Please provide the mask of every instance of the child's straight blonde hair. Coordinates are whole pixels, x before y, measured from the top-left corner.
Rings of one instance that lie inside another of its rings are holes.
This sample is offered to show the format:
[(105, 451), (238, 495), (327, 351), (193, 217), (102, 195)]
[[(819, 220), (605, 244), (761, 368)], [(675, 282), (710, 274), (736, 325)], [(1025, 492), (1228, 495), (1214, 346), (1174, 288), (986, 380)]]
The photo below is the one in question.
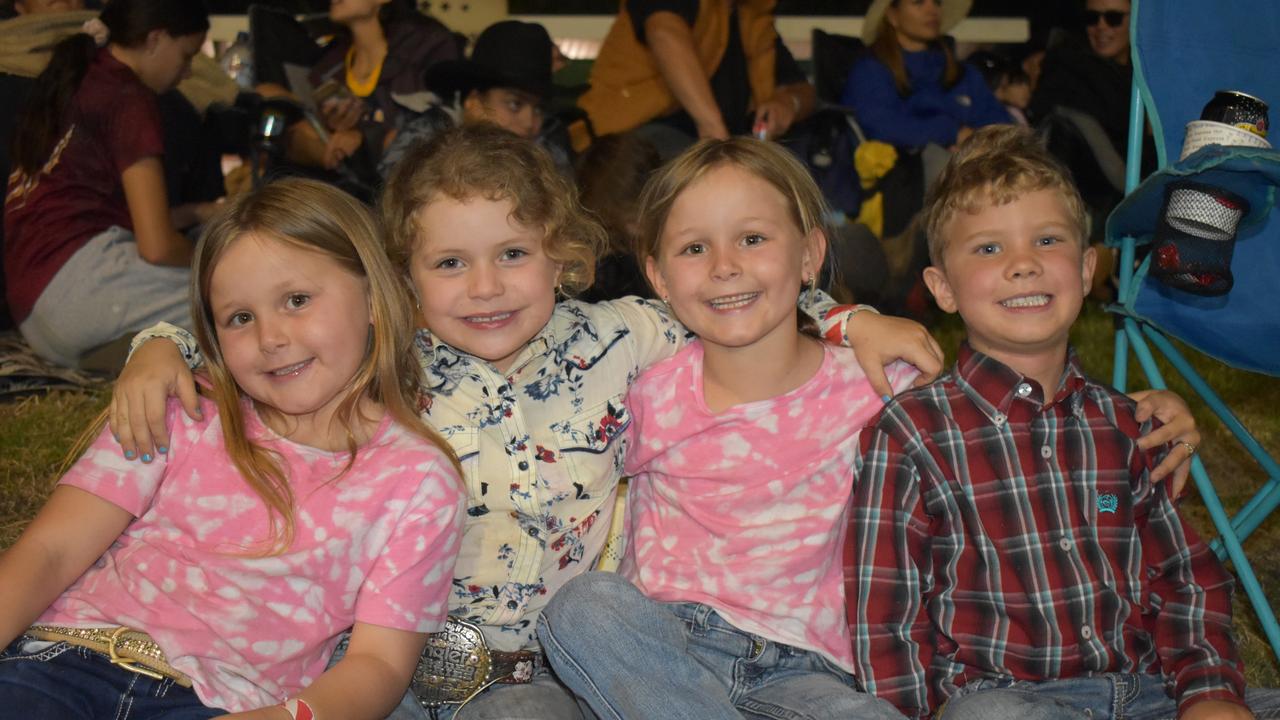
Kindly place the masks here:
[(1028, 193), (1047, 189), (1060, 193), (1077, 233), (1077, 241), (1084, 243), (1089, 234), (1088, 212), (1068, 170), (1052, 156), (1037, 136), (1030, 129), (1014, 125), (992, 125), (980, 129), (960, 145), (941, 173), (925, 199), (924, 221), (930, 261), (934, 266), (942, 267), (946, 239), (943, 232), (944, 226), (959, 212), (973, 213), (985, 205), (1004, 205)]
[(689, 186), (717, 167), (731, 165), (739, 167), (773, 186), (785, 199), (792, 219), (805, 237), (817, 228), (829, 239), (833, 237), (828, 220), (830, 213), (824, 197), (807, 169), (789, 152), (776, 143), (743, 137), (737, 137), (724, 140), (702, 140), (656, 172), (645, 186), (639, 202), (639, 231), (634, 252), (642, 268), (648, 258), (657, 256), (662, 233), (675, 201)]
[(387, 252), (394, 266), (407, 276), (411, 258), (421, 232), (417, 219), (420, 211), (440, 196), (463, 202), (475, 198), (511, 202), (514, 220), (525, 227), (542, 229), (544, 253), (561, 267), (559, 289), (571, 296), (592, 286), (596, 262), (607, 242), (605, 230), (581, 208), (575, 186), (557, 170), (549, 154), (537, 144), (487, 122), (467, 123), (444, 131), (409, 150), (392, 171), (381, 197), (380, 207), (387, 234)]
[(230, 201), (205, 228), (195, 254), (190, 289), (193, 326), (213, 382), (213, 397), (218, 407), (227, 452), (251, 488), (262, 498), (270, 511), (272, 537), (267, 541), (268, 552), (280, 552), (291, 544), (294, 531), (294, 499), (287, 476), (274, 455), (247, 436), (241, 404), (241, 392), (223, 358), (210, 305), (209, 291), (212, 273), (223, 253), (234, 243), (251, 234), (273, 239), (324, 255), (366, 281), (370, 314), (367, 354), (346, 389), (333, 417), (346, 429), (349, 469), (357, 452), (356, 426), (362, 397), (381, 404), (396, 422), (441, 448), (457, 468), (457, 459), (449, 445), (423, 423), (418, 414), (420, 370), (411, 349), (414, 330), (408, 292), (402, 275), (394, 271), (381, 246), (379, 226), (370, 211), (353, 197), (327, 184), (303, 179), (283, 179)]

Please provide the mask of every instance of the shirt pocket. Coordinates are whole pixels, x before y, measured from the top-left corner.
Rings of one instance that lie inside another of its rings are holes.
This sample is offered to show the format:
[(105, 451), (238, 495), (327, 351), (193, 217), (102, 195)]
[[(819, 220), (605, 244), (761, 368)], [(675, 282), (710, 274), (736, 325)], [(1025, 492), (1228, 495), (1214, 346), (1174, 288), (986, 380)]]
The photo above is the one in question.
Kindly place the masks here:
[(561, 453), (584, 453), (602, 455), (608, 452), (623, 435), (631, 423), (631, 415), (624, 403), (624, 395), (618, 395), (586, 409), (566, 421), (552, 424), (551, 429)]

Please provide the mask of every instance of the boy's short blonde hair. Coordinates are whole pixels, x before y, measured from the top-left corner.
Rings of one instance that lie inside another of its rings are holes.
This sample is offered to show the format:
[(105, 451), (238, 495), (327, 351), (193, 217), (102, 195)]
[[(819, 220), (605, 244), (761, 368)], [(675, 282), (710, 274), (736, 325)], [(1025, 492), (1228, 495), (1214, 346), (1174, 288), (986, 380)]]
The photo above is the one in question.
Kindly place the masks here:
[(387, 235), (387, 252), (396, 268), (407, 274), (420, 231), (417, 219), (420, 210), (441, 195), (460, 201), (480, 197), (493, 201), (511, 201), (514, 220), (525, 227), (543, 229), (545, 254), (561, 266), (560, 285), (566, 294), (576, 294), (592, 285), (597, 258), (606, 244), (605, 230), (582, 209), (574, 185), (558, 172), (549, 154), (535, 143), (485, 121), (448, 129), (410, 149), (392, 171), (381, 197), (380, 208)]
[(944, 226), (959, 212), (973, 213), (985, 205), (1004, 205), (1027, 193), (1049, 189), (1060, 193), (1077, 232), (1077, 240), (1083, 244), (1089, 233), (1089, 219), (1086, 207), (1067, 169), (1054, 158), (1031, 130), (1015, 125), (994, 125), (979, 129), (958, 148), (945, 167), (925, 199), (924, 222), (930, 260), (934, 266), (942, 267), (946, 240), (943, 233)]

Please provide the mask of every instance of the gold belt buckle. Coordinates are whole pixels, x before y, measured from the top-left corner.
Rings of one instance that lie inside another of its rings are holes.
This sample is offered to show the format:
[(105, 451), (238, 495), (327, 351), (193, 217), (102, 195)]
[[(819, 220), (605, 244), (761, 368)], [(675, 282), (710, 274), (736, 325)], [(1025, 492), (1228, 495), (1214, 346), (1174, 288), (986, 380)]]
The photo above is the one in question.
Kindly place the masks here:
[(121, 641), (121, 636), (131, 630), (127, 627), (122, 626), (117, 628), (108, 636), (107, 645), (109, 659), (111, 663), (131, 672), (152, 678), (156, 680), (164, 680), (165, 676), (141, 664), (137, 660), (119, 655), (117, 649), (117, 643)]

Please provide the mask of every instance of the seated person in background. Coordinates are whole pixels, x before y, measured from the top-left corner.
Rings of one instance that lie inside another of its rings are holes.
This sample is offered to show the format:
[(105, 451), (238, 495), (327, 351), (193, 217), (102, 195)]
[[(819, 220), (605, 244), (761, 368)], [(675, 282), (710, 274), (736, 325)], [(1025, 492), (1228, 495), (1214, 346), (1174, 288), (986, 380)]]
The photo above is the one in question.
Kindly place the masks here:
[(653, 294), (634, 255), (639, 228), (638, 205), (641, 191), (649, 177), (662, 163), (657, 150), (651, 143), (634, 133), (606, 135), (595, 140), (577, 164), (576, 176), (581, 204), (600, 221), (608, 234), (608, 245), (597, 264), (594, 284), (579, 296), (590, 303), (633, 295), (652, 298)]
[[(414, 112), (390, 143), (382, 159), (380, 169), (384, 177), (413, 144), (426, 141), (442, 129), (465, 123), (488, 121), (526, 139), (539, 139), (543, 123), (543, 108), (552, 95), (552, 63), (555, 47), (546, 29), (539, 24), (508, 20), (490, 25), (478, 36), (469, 58), (440, 62), (426, 72), (423, 82), (427, 91), (404, 101), (414, 105)], [(558, 146), (540, 143), (550, 152), (558, 167), (567, 176), (572, 174), (568, 151)]]
[(1119, 157), (1124, 157), (1127, 146), (1132, 69), (1130, 58), (1129, 0), (1085, 0), (1083, 14), (1088, 42), (1086, 47), (1069, 38), (1048, 50), (1042, 63), (1042, 72), (1029, 106), (1032, 122), (1038, 122), (1060, 106), (1076, 109), (1089, 115), (1099, 122)]
[(1187, 460), (1196, 447), (1185, 441), (1167, 447), (1169, 425), (1143, 436), (1152, 426), (1130, 399), (1085, 375), (1067, 337), (1088, 289), (1097, 258), (1086, 242), (1088, 217), (1069, 176), (1026, 128), (995, 127), (981, 130), (959, 148), (930, 194), (926, 224), (933, 265), (924, 272), (928, 286), (944, 311), (959, 313), (969, 334), (951, 374), (892, 399), (863, 434), (846, 553), (848, 600), (857, 678), (866, 690), (889, 700), (909, 717), (1038, 720), (1052, 718), (1249, 718), (1246, 701), (1264, 717), (1280, 717), (1280, 694), (1270, 690), (1246, 694), (1231, 621), (1232, 578), (1176, 511), (1178, 487), (1152, 481), (1165, 455)]
[[(875, 0), (866, 13), (862, 36), (869, 49), (851, 68), (841, 103), (853, 109), (867, 137), (904, 148), (936, 147), (950, 150), (976, 129), (986, 125), (1012, 122), (1012, 118), (988, 88), (979, 71), (958, 61), (943, 35), (966, 17), (970, 3), (966, 0)], [(926, 158), (925, 180), (935, 177), (947, 155), (939, 154)]]
[(978, 69), (990, 90), (1017, 124), (1029, 125), (1026, 113), (1032, 90), (1029, 76), (1026, 70), (1009, 58), (990, 51), (979, 51), (969, 55), (964, 62)]
[[(343, 29), (312, 68), (310, 78), (313, 89), (335, 82), (337, 90), (320, 104), (321, 119), (329, 137), (325, 141), (308, 122), (297, 122), (289, 128), (287, 159), (300, 165), (334, 170), (345, 162), (359, 180), (371, 185), (379, 184), (376, 169), (386, 147), (409, 110), (400, 104), (399, 98), (423, 91), (423, 72), (438, 62), (459, 58), (462, 51), (456, 35), (436, 19), (419, 13), (413, 0), (344, 0), (330, 4), (329, 17)], [(259, 87), (264, 97), (287, 92), (278, 86)]]
[(626, 0), (602, 45), (590, 75), (590, 87), (578, 103), (589, 115), (597, 134), (624, 132), (639, 128), (640, 134), (655, 144), (664, 159), (672, 157), (696, 140), (751, 133), (777, 139), (815, 110), (816, 92), (775, 30), (772, 0)]
[(177, 230), (205, 220), (214, 211), (211, 202), (169, 208), (161, 159), (164, 149), (156, 97), (185, 77), (209, 27), (207, 12), (198, 0), (111, 0), (99, 17), (111, 40), (100, 48), (88, 34), (76, 33), (58, 43), (45, 70), (37, 79), (15, 133), (13, 163), (5, 203), (5, 271), (8, 301), (20, 331), (38, 355), (62, 365), (76, 366), (86, 352), (163, 320), (190, 328), (187, 298), (192, 243)]

